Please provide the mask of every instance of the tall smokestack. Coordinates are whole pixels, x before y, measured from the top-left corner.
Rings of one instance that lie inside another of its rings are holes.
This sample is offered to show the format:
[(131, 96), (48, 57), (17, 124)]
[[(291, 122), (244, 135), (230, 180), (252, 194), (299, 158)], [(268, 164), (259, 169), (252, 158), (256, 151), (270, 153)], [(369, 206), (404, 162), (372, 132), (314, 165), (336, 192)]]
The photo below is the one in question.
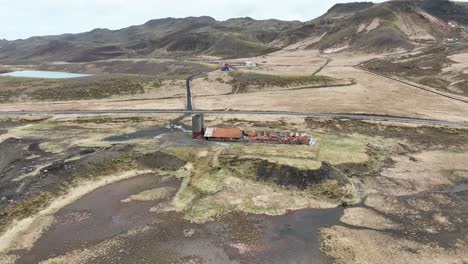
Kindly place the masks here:
[(199, 139), (203, 138), (204, 132), (204, 118), (203, 114), (197, 114), (192, 117), (192, 131), (193, 139)]

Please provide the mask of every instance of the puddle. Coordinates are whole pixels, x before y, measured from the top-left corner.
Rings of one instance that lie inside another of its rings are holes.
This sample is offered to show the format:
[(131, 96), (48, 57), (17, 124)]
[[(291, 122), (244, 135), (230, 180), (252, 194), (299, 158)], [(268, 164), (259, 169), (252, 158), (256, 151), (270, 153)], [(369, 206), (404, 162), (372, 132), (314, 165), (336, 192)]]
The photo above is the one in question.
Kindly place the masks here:
[[(127, 238), (119, 248), (108, 254), (94, 259), (92, 263), (108, 263), (116, 258), (121, 263), (198, 263), (211, 264), (226, 263), (230, 264), (237, 263), (263, 263), (282, 264), (286, 263), (307, 264), (331, 264), (334, 260), (320, 251), (320, 243), (319, 228), (336, 224), (343, 213), (343, 207), (333, 209), (309, 209), (290, 212), (282, 216), (273, 216), (231, 213), (215, 221), (200, 225), (195, 224), (182, 220), (183, 214), (169, 213), (158, 218), (161, 222), (152, 225), (143, 233)], [(248, 236), (259, 236), (260, 240), (254, 243), (240, 242), (234, 238), (239, 231)], [(186, 236), (188, 230), (192, 230), (190, 236)], [(191, 262), (186, 260), (198, 260)]]
[(266, 217), (266, 229), (263, 235), (263, 250), (254, 258), (250, 260), (256, 263), (269, 263), (295, 263), (302, 264), (315, 263), (319, 264), (324, 263), (333, 263), (332, 259), (320, 251), (320, 236), (319, 232), (320, 228), (327, 227), (339, 224), (339, 220), (343, 214), (344, 208), (339, 207), (332, 209), (306, 209), (297, 211), (293, 211), (281, 216)]

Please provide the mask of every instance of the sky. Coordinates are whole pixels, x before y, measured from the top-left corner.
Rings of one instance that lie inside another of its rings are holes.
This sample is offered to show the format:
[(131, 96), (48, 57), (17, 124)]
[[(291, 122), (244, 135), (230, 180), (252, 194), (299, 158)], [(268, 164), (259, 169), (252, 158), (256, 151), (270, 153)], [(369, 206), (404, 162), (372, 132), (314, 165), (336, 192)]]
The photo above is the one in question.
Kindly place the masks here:
[(244, 17), (248, 16), (257, 19), (266, 19), (273, 18), (285, 20), (298, 20), (305, 21), (313, 19), (323, 14), (336, 3), (350, 2), (354, 0), (241, 0), (14, 0), (0, 0), (0, 39), (6, 39), (10, 40), (27, 38), (33, 36), (53, 35), (57, 34), (86, 32), (96, 28), (118, 29), (134, 25), (142, 24), (152, 19), (170, 17), (200, 16), (205, 15), (213, 17), (218, 20), (224, 20), (235, 17)]

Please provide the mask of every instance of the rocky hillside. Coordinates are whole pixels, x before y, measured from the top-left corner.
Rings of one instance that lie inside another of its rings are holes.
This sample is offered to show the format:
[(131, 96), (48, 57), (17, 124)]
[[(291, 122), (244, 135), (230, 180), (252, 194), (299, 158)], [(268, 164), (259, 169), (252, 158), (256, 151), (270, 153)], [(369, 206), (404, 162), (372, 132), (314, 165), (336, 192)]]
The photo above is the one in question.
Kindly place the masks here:
[(83, 62), (115, 58), (159, 57), (159, 58), (201, 54), (214, 55), (224, 57), (241, 57), (259, 55), (274, 51), (291, 42), (289, 33), (301, 26), (302, 22), (288, 22), (276, 20), (257, 21), (250, 18), (240, 18), (219, 22), (210, 17), (191, 17), (182, 19), (171, 18), (152, 20), (143, 25), (135, 26), (114, 31), (106, 29), (96, 29), (90, 32), (79, 34), (68, 34), (57, 36), (35, 37), (24, 40), (14, 41), (4, 44), (0, 51), (0, 62), (62, 61)]
[(468, 37), (467, 31), (468, 25), (468, 9), (464, 3), (458, 3), (445, 0), (396, 0), (385, 2), (380, 4), (362, 3), (341, 4), (333, 7), (324, 15), (310, 22), (317, 30), (316, 35), (326, 34), (320, 42), (314, 44), (311, 48), (318, 48), (326, 52), (335, 52), (347, 49), (358, 50), (369, 52), (379, 52), (405, 50), (411, 50), (420, 43), (445, 42)]
[(26, 63), (34, 63), (52, 61), (85, 62), (117, 58), (171, 58), (188, 57), (196, 55), (211, 55), (230, 58), (256, 56), (269, 53), (304, 39), (321, 37), (320, 41), (314, 43), (308, 48), (316, 48), (328, 53), (349, 50), (369, 52), (381, 52), (410, 50), (423, 43), (443, 43), (468, 38), (468, 7), (467, 3), (444, 0), (395, 0), (377, 4), (368, 2), (341, 4), (337, 4), (322, 16), (309, 22), (269, 20), (260, 21), (249, 18), (240, 18), (223, 21), (217, 21), (210, 17), (192, 17), (181, 19), (171, 18), (152, 20), (143, 25), (129, 27), (119, 30), (97, 29), (85, 33), (54, 36), (37, 37), (9, 42), (0, 40), (0, 64)]

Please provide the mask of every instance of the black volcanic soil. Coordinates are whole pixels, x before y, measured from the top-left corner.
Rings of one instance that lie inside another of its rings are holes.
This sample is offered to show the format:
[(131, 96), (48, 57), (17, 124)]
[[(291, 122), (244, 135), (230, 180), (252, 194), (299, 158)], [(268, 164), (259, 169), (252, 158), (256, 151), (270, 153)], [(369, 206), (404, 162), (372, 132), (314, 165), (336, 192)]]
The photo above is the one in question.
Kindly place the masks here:
[(146, 154), (138, 158), (137, 162), (148, 168), (155, 169), (161, 168), (159, 169), (167, 169), (176, 171), (177, 170), (184, 166), (186, 162), (178, 158), (168, 154), (161, 152), (154, 152), (156, 153), (152, 153)]
[(262, 181), (271, 181), (282, 186), (293, 186), (299, 188), (300, 190), (304, 190), (308, 187), (322, 182), (328, 179), (334, 179), (340, 181), (344, 179), (342, 173), (327, 162), (323, 162), (321, 168), (316, 170), (301, 170), (291, 166), (272, 164), (264, 160), (260, 160), (256, 170), (257, 180)]

